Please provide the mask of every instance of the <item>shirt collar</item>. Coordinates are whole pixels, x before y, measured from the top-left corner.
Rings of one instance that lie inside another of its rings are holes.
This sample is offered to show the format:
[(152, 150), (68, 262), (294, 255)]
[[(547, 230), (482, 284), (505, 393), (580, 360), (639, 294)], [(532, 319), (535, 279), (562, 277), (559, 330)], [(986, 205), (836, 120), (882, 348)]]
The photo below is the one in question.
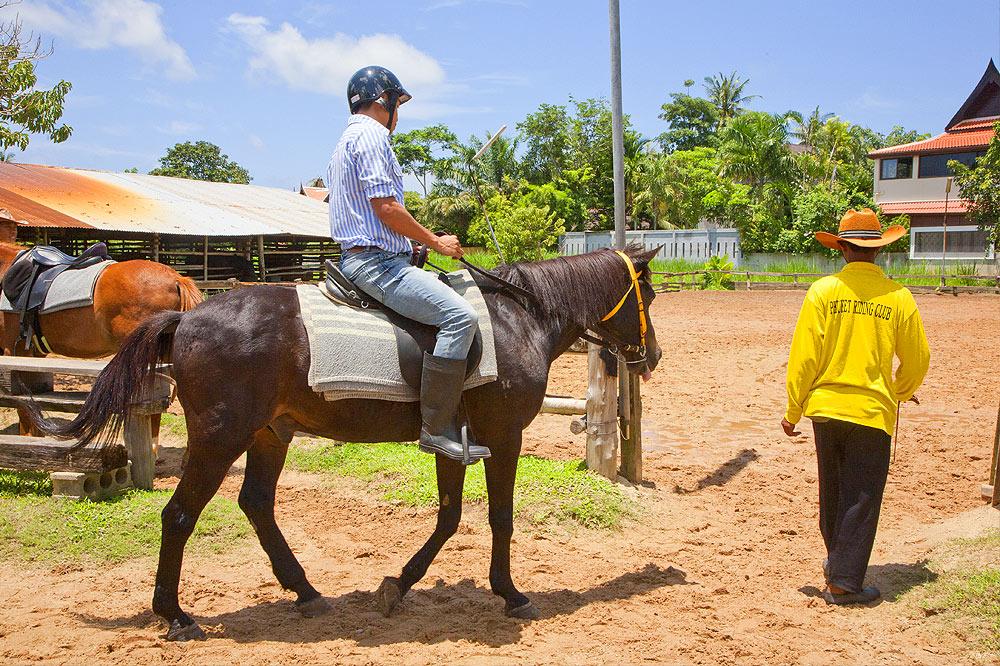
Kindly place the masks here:
[(383, 133), (388, 134), (389, 132), (387, 128), (376, 120), (364, 114), (352, 114), (349, 119), (348, 123), (349, 125), (358, 124), (368, 124), (381, 130)]
[(877, 265), (872, 263), (860, 261), (846, 263), (842, 270), (854, 272), (854, 271), (875, 273), (879, 275), (883, 275), (882, 269)]

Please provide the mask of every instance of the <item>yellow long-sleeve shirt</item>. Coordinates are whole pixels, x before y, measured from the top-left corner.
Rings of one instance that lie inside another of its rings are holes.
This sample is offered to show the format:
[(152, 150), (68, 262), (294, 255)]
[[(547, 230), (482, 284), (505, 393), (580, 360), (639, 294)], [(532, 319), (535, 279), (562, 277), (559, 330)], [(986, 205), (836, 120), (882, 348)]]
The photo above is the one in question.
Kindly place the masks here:
[[(807, 292), (795, 329), (788, 363), (786, 383), (788, 402), (785, 418), (794, 425), (803, 416), (836, 419), (882, 429), (892, 436), (898, 403), (911, 398), (921, 384), (929, 366), (929, 349), (917, 306), (909, 290), (886, 277), (877, 265), (865, 262), (850, 262), (839, 273), (819, 279)], [(893, 355), (899, 357), (899, 365), (893, 378)]]

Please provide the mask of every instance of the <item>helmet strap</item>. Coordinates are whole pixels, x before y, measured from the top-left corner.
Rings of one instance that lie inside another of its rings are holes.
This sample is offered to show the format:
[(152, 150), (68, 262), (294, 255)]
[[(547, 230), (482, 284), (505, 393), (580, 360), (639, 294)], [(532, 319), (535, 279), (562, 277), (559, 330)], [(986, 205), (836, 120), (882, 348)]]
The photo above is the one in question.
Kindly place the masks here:
[(395, 91), (390, 91), (388, 94), (388, 99), (384, 102), (380, 101), (385, 109), (386, 107), (389, 115), (386, 125), (387, 129), (392, 133), (392, 123), (398, 103), (399, 97), (399, 93)]

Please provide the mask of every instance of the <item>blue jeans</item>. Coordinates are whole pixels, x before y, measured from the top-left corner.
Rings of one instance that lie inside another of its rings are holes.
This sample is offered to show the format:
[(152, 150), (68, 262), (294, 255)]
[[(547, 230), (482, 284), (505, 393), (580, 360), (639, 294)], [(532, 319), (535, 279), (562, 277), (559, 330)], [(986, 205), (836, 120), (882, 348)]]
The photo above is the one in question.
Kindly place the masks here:
[(470, 304), (430, 272), (415, 267), (410, 264), (410, 253), (397, 253), (381, 250), (370, 250), (356, 253), (344, 252), (340, 261), (341, 272), (366, 294), (403, 316), (439, 328), (434, 351), (435, 356), (451, 359), (466, 359), (478, 327), (478, 315)]

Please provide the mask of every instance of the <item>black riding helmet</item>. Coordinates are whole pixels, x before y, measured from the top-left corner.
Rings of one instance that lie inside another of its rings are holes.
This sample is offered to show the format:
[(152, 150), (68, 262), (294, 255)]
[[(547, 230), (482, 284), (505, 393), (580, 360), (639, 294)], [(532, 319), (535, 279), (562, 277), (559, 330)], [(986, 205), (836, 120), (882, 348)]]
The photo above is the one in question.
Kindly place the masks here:
[(356, 113), (361, 106), (379, 99), (385, 94), (388, 96), (386, 107), (389, 112), (388, 128), (392, 126), (392, 120), (398, 101), (400, 105), (410, 100), (411, 96), (403, 87), (398, 78), (389, 70), (383, 67), (373, 65), (358, 70), (351, 78), (348, 85), (347, 96), (351, 113)]

